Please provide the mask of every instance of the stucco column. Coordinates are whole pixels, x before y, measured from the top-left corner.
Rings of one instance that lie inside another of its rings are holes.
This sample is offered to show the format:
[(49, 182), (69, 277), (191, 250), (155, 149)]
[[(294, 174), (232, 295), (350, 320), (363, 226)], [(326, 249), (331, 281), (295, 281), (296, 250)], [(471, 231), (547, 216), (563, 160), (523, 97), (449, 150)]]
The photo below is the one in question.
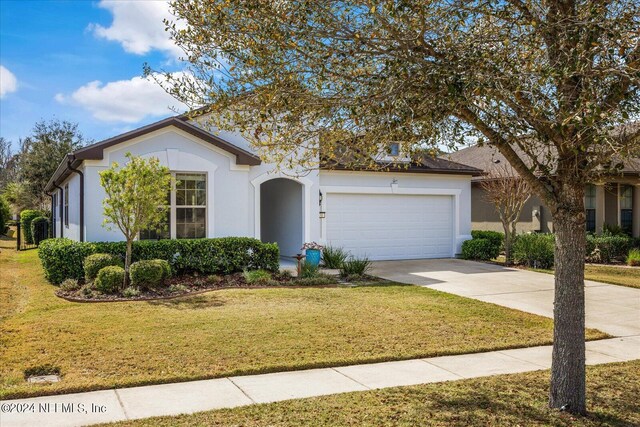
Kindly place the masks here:
[(633, 186), (633, 201), (632, 210), (633, 208), (632, 215), (632, 235), (635, 237), (640, 237), (640, 183)]
[(605, 190), (604, 183), (595, 183), (596, 191), (596, 211), (595, 215), (596, 229), (596, 234), (601, 234), (603, 230), (603, 225), (605, 221)]

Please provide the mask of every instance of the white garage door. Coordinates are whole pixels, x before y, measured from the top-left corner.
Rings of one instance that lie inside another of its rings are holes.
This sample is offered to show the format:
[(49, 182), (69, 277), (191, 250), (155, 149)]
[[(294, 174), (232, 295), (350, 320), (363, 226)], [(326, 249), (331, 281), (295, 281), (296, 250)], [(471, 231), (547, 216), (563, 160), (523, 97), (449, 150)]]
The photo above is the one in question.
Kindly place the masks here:
[(327, 241), (331, 246), (342, 247), (356, 256), (365, 256), (372, 260), (410, 259), (451, 257), (453, 253), (453, 196), (373, 194), (328, 194), (326, 209), (326, 233)]

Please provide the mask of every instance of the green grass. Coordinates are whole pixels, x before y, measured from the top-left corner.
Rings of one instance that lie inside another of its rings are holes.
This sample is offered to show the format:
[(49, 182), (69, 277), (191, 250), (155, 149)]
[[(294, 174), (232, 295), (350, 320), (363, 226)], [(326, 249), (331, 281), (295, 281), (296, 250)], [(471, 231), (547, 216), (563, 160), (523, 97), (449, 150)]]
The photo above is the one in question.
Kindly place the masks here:
[[(599, 265), (585, 265), (585, 279), (588, 280), (640, 289), (640, 268), (636, 267), (613, 266)], [(531, 269), (534, 271), (550, 274), (554, 274), (554, 270), (538, 269)]]
[(241, 426), (247, 427), (268, 426), (299, 426), (324, 427), (351, 426), (580, 426), (640, 426), (640, 375), (640, 361), (587, 367), (587, 393), (589, 413), (587, 417), (576, 417), (547, 408), (549, 371), (496, 376), (477, 379), (352, 393), (258, 405), (172, 417), (163, 417), (112, 424), (119, 427)]
[[(304, 289), (297, 289), (226, 290), (170, 300), (151, 302), (73, 303), (54, 296), (55, 287), (46, 283), (35, 250), (18, 253), (12, 250), (3, 250), (0, 255), (2, 320), (0, 328), (0, 398), (10, 398), (237, 375), (474, 352), (547, 344), (552, 342), (552, 323), (551, 319), (419, 287), (385, 283), (374, 286)], [(47, 364), (61, 368), (62, 382), (48, 385), (25, 383), (23, 376), (24, 369)], [(589, 330), (589, 339), (605, 337), (601, 332)]]
[[(590, 264), (585, 265), (585, 279), (588, 280), (635, 288), (640, 288), (640, 267), (614, 266)], [(529, 270), (550, 274), (555, 272), (551, 269), (532, 269)], [(496, 261), (498, 263), (504, 263), (504, 256), (500, 256)]]

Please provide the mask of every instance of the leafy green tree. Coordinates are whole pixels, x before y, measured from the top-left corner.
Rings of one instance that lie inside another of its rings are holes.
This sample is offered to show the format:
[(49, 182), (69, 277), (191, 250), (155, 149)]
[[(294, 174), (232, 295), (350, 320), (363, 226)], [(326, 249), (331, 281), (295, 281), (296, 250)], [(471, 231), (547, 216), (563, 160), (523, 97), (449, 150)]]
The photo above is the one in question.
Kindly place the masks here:
[(100, 181), (105, 190), (107, 196), (103, 201), (104, 222), (103, 226), (111, 230), (114, 226), (122, 232), (126, 240), (125, 277), (123, 288), (127, 286), (129, 279), (129, 270), (131, 262), (132, 243), (141, 230), (158, 225), (166, 217), (166, 196), (171, 184), (171, 177), (169, 169), (161, 164), (157, 158), (144, 159), (127, 153), (128, 163), (121, 168), (115, 161), (110, 168), (100, 172)]
[(78, 124), (54, 119), (49, 121), (40, 121), (35, 124), (31, 134), (21, 141), (21, 150), (19, 154), (19, 180), (25, 185), (27, 193), (31, 196), (32, 200), (30, 208), (44, 209), (49, 202), (48, 198), (44, 193), (44, 189), (48, 181), (66, 155), (90, 142), (82, 134), (78, 129)]
[(2, 193), (8, 184), (15, 181), (17, 172), (17, 156), (13, 154), (11, 147), (11, 142), (3, 137), (0, 137), (0, 193)]
[(584, 186), (620, 169), (620, 161), (638, 147), (640, 126), (624, 125), (640, 112), (640, 2), (633, 0), (593, 1), (562, 0), (440, 1), (333, 1), (301, 0), (279, 1), (174, 0), (172, 10), (182, 24), (166, 23), (172, 37), (187, 54), (189, 72), (168, 78), (167, 90), (191, 106), (209, 105), (197, 119), (223, 129), (240, 129), (266, 159), (286, 164), (292, 159), (311, 165), (338, 152), (341, 145), (363, 155), (348, 157), (376, 168), (373, 160), (389, 141), (401, 141), (403, 153), (417, 146), (458, 143), (469, 137), (497, 147), (520, 176), (551, 210), (556, 236), (554, 336), (550, 405), (579, 415), (586, 412), (584, 273), (585, 234)]

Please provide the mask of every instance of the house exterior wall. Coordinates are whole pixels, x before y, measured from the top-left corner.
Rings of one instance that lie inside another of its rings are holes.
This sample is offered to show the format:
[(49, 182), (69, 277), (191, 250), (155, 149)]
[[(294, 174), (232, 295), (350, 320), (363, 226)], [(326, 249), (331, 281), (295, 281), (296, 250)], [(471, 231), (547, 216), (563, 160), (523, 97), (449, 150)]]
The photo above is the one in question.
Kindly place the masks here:
[[(204, 173), (207, 178), (207, 198), (206, 237), (243, 236), (269, 239), (269, 232), (260, 230), (264, 224), (272, 223), (273, 212), (268, 212), (266, 218), (262, 218), (261, 199), (270, 197), (267, 184), (265, 195), (262, 186), (275, 178), (286, 178), (300, 183), (302, 190), (302, 202), (296, 198), (298, 221), (290, 221), (296, 229), (302, 228), (303, 242), (314, 241), (323, 243), (320, 192), (332, 187), (355, 188), (357, 192), (370, 190), (417, 194), (450, 195), (454, 201), (455, 249), (459, 252), (461, 243), (470, 237), (471, 225), (471, 182), (469, 176), (448, 174), (330, 171), (305, 171), (277, 170), (273, 164), (263, 164), (256, 166), (236, 165), (235, 156), (174, 127), (167, 127), (104, 149), (102, 160), (86, 160), (82, 166), (85, 182), (84, 207), (85, 241), (120, 241), (124, 239), (120, 230), (105, 228), (102, 203), (106, 195), (100, 183), (100, 172), (108, 168), (115, 161), (121, 166), (127, 163), (126, 153), (130, 153), (135, 156), (159, 158), (160, 163), (176, 173)], [(69, 228), (64, 228), (64, 236), (79, 241), (79, 175), (73, 174), (67, 179), (70, 185)], [(279, 200), (275, 201), (286, 211), (292, 210), (291, 200)], [(283, 255), (297, 247), (300, 242), (296, 241), (284, 249)], [(237, 143), (230, 135), (223, 135), (225, 139)]]
[(86, 238), (90, 241), (111, 241), (124, 240), (119, 230), (110, 230), (103, 227), (102, 202), (106, 195), (99, 181), (99, 172), (106, 169), (114, 162), (123, 165), (127, 163), (126, 154), (130, 152), (133, 156), (154, 157), (159, 159), (161, 164), (168, 167), (172, 172), (186, 172), (203, 173), (207, 175), (207, 204), (206, 237), (243, 236), (253, 237), (252, 216), (248, 208), (248, 202), (250, 198), (249, 167), (236, 165), (234, 156), (177, 129), (164, 129), (104, 150), (104, 160), (98, 161), (85, 161), (86, 168), (85, 219), (88, 232)]
[[(74, 240), (80, 240), (80, 176), (74, 173), (67, 178), (64, 182), (59, 185), (64, 190), (68, 184), (69, 210), (68, 227), (65, 223), (64, 218), (61, 218), (60, 227), (62, 227), (64, 237)], [(60, 199), (60, 203), (62, 203), (64, 214), (64, 197)], [(59, 236), (60, 229), (59, 227), (57, 236)]]
[(618, 184), (605, 184), (605, 216), (604, 220), (606, 224), (618, 224), (619, 222), (618, 189)]
[[(472, 186), (471, 216), (472, 230), (484, 230), (504, 232), (503, 227), (496, 212), (493, 204), (485, 200), (485, 191), (478, 183), (473, 183)], [(532, 195), (524, 206), (518, 223), (516, 227), (518, 233), (532, 232), (537, 231), (547, 233), (553, 232), (553, 228), (551, 214), (548, 208), (544, 206), (539, 197)], [(534, 210), (538, 211), (539, 217), (535, 218), (533, 214)]]
[(387, 191), (391, 194), (396, 193), (400, 194), (406, 192), (418, 194), (439, 194), (450, 195), (455, 199), (454, 212), (454, 225), (457, 231), (455, 235), (455, 250), (459, 254), (462, 242), (471, 238), (471, 180), (470, 176), (448, 174), (433, 174), (385, 172), (335, 171), (321, 170), (320, 175), (320, 189), (324, 196), (331, 188), (342, 187), (346, 188), (353, 187), (355, 193), (369, 189), (373, 191)]
[[(553, 231), (553, 223), (550, 210), (543, 204), (537, 196), (533, 195), (526, 203), (516, 228), (519, 233), (538, 231), (548, 233)], [(502, 225), (493, 205), (484, 200), (484, 190), (476, 183), (472, 183), (472, 230), (487, 230), (503, 232)], [(608, 183), (604, 186), (602, 205), (597, 206), (596, 218), (601, 218), (604, 223), (610, 225), (620, 225), (620, 212), (618, 190), (619, 183)], [(633, 221), (634, 227), (632, 233), (634, 237), (640, 237), (640, 183), (629, 181), (633, 186)], [(540, 206), (540, 228), (536, 230), (537, 224), (533, 219), (532, 212)], [(602, 224), (598, 222), (595, 230), (601, 230)], [(604, 208), (604, 212), (599, 211)]]

